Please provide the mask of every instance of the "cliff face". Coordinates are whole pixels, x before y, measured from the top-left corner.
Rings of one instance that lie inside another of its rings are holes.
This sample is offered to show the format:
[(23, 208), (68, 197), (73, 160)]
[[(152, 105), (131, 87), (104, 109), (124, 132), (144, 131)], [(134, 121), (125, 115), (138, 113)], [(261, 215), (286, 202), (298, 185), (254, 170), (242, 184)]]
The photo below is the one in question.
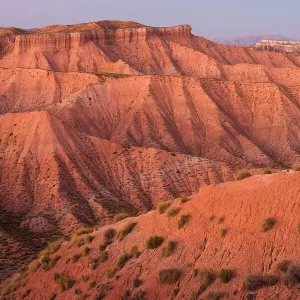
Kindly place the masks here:
[(25, 52), (33, 48), (41, 48), (44, 50), (55, 50), (76, 48), (77, 47), (91, 41), (97, 44), (105, 44), (109, 45), (120, 44), (126, 44), (134, 42), (137, 43), (142, 41), (146, 41), (149, 37), (156, 35), (166, 37), (171, 37), (180, 38), (191, 37), (191, 27), (188, 25), (180, 25), (182, 26), (154, 28), (152, 27), (133, 28), (111, 29), (103, 29), (80, 32), (68, 32), (48, 33), (38, 34), (20, 35), (16, 37), (15, 46), (15, 50), (18, 52)]

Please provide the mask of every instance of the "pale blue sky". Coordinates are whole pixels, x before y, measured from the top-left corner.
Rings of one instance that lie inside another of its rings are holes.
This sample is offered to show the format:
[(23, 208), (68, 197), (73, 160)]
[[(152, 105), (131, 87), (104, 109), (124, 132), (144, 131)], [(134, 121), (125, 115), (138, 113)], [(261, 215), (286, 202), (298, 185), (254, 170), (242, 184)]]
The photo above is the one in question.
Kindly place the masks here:
[(10, 26), (28, 28), (40, 27), (52, 24), (69, 24), (108, 19), (123, 20), (133, 20), (147, 25), (158, 26), (165, 26), (183, 24), (192, 24), (194, 34), (201, 35), (211, 38), (241, 36), (255, 34), (279, 34), (291, 37), (300, 38), (300, 20), (299, 16), (300, 6), (300, 0), (179, 0), (86, 0), (0, 0), (0, 27), (6, 27)]

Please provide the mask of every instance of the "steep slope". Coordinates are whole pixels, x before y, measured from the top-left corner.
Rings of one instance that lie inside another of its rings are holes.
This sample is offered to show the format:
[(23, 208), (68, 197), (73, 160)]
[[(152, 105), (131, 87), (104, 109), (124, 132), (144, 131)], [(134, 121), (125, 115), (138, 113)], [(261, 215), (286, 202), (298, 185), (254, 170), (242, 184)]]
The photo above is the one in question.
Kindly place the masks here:
[[(296, 58), (289, 58), (281, 53), (258, 51), (246, 48), (221, 45), (192, 35), (190, 26), (184, 25), (167, 28), (155, 28), (133, 23), (103, 22), (82, 24), (70, 26), (53, 26), (35, 31), (31, 34), (27, 33), (16, 37), (14, 51), (0, 61), (0, 67), (12, 68), (16, 67), (46, 69), (61, 71), (109, 72), (131, 74), (176, 74), (191, 75), (191, 69), (196, 72), (196, 77), (219, 76), (218, 63), (232, 65), (241, 63), (260, 64), (272, 67), (288, 67), (295, 68), (299, 65)], [(211, 60), (216, 60), (217, 64)], [(195, 67), (200, 64), (200, 68)]]
[(108, 81), (104, 83), (89, 86), (81, 93), (48, 108), (52, 112), (65, 122), (74, 126), (80, 131), (104, 139), (108, 139), (124, 145), (150, 147), (199, 156), (214, 160), (227, 162), (236, 167), (277, 164), (291, 165), (300, 158), (299, 130), (300, 118), (298, 87), (285, 87), (271, 83), (240, 83), (236, 82), (167, 76), (140, 76)]
[[(102, 224), (119, 212), (131, 214), (151, 209), (156, 202), (186, 194), (196, 193), (201, 186), (222, 182), (232, 178), (233, 169), (223, 163), (180, 154), (171, 153), (155, 149), (135, 148), (125, 148), (114, 143), (79, 134), (47, 112), (33, 112), (35, 113), (9, 114), (0, 117), (0, 209), (1, 213), (0, 232), (9, 243), (3, 243), (4, 250), (0, 256), (1, 268), (1, 276), (7, 276), (22, 264), (23, 260), (13, 261), (23, 253), (24, 259), (30, 259), (44, 244), (33, 242), (28, 249), (28, 234), (32, 234), (39, 241), (44, 241), (60, 235), (64, 235), (78, 227), (98, 223)], [(9, 256), (5, 255), (14, 239), (16, 243), (21, 245), (17, 251), (11, 251)]]
[[(239, 47), (224, 46), (193, 35), (190, 25), (154, 28), (133, 22), (103, 21), (84, 24), (51, 26), (31, 31), (13, 29), (0, 29), (0, 271), (0, 279), (8, 276), (25, 262), (30, 260), (46, 242), (84, 225), (103, 224), (110, 222), (115, 214), (121, 212), (133, 215), (149, 210), (159, 201), (197, 193), (200, 187), (231, 180), (237, 169), (269, 166), (276, 168), (289, 167), (300, 161), (300, 84), (299, 57)], [(254, 175), (262, 170), (253, 170)]]
[(65, 73), (34, 69), (6, 69), (0, 68), (0, 80), (1, 84), (0, 101), (0, 114), (11, 112), (19, 112), (37, 110), (50, 105), (51, 104), (58, 102), (74, 93), (83, 89), (87, 85), (96, 83), (102, 81), (99, 77), (92, 74), (78, 73)]
[[(141, 216), (124, 220), (118, 223), (101, 228), (91, 233), (94, 239), (89, 238), (90, 243), (78, 246), (76, 240), (65, 242), (57, 253), (49, 255), (56, 264), (43, 265), (38, 269), (33, 265), (23, 274), (17, 274), (11, 284), (19, 289), (7, 296), (7, 299), (18, 298), (25, 294), (28, 299), (49, 299), (50, 295), (56, 299), (74, 299), (87, 295), (91, 297), (98, 295), (98, 299), (117, 299), (122, 296), (128, 299), (211, 299), (212, 295), (227, 299), (265, 299), (275, 297), (279, 299), (298, 299), (300, 288), (298, 244), (299, 240), (298, 226), (300, 209), (299, 188), (300, 173), (282, 173), (270, 175), (256, 176), (240, 182), (231, 182), (219, 185), (215, 185), (201, 189), (198, 195), (183, 203), (178, 199), (174, 201), (171, 207), (163, 214), (153, 211)], [(229, 283), (225, 284), (219, 278), (215, 278), (222, 268), (233, 270), (235, 275), (229, 278)], [(146, 242), (148, 238), (157, 235), (165, 239), (161, 245)], [(158, 277), (161, 270), (177, 270), (176, 275)], [(120, 235), (125, 225), (132, 223), (137, 224), (125, 235)], [(178, 215), (168, 216), (174, 208), (180, 208)], [(172, 240), (175, 244), (175, 248), (165, 248)], [(273, 221), (271, 226), (266, 227), (266, 218)], [(184, 223), (179, 221), (183, 215), (189, 216)], [(106, 253), (99, 249), (106, 241)], [(288, 261), (295, 266), (288, 269), (289, 263), (282, 261)], [(155, 250), (149, 249), (149, 245), (156, 245)], [(267, 284), (260, 278), (268, 278)], [(113, 234), (119, 231), (119, 238)], [(59, 289), (66, 286), (66, 292)], [(85, 247), (90, 250), (84, 252)], [(77, 237), (86, 239), (86, 236)]]

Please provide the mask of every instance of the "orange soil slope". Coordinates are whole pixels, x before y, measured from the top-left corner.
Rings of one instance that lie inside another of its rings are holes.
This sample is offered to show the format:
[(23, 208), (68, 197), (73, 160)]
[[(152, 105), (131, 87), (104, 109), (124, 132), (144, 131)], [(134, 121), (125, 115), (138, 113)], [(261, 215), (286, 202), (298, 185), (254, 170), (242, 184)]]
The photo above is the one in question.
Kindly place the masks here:
[(190, 26), (184, 25), (167, 28), (154, 28), (131, 22), (104, 21), (67, 26), (51, 26), (31, 32), (14, 29), (0, 29), (0, 234), (3, 241), (0, 245), (0, 279), (10, 274), (21, 264), (21, 256), (28, 261), (45, 241), (83, 225), (104, 223), (120, 210), (133, 214), (149, 209), (158, 201), (196, 192), (202, 186), (230, 180), (236, 169), (244, 167), (272, 166), (276, 167), (289, 166), (300, 160), (300, 85), (299, 57), (292, 58), (279, 53), (268, 53), (247, 48), (223, 46), (192, 35)]
[(96, 83), (102, 81), (97, 75), (82, 73), (65, 73), (34, 69), (4, 69), (0, 68), (0, 82), (1, 86), (0, 103), (0, 114), (11, 112), (18, 112), (36, 110), (40, 109), (54, 103), (58, 102), (74, 93), (83, 89), (87, 85)]
[[(32, 268), (25, 273), (15, 275), (15, 282), (21, 281), (21, 287), (14, 294), (10, 294), (6, 299), (19, 298), (27, 291), (28, 299), (48, 299), (51, 295), (57, 299), (77, 299), (85, 295), (102, 297), (106, 295), (105, 299), (119, 299), (127, 290), (128, 299), (190, 299), (197, 290), (200, 299), (205, 299), (211, 292), (224, 294), (224, 299), (270, 299), (276, 295), (277, 299), (298, 299), (300, 277), (288, 277), (289, 287), (285, 285), (287, 276), (276, 270), (279, 263), (286, 259), (299, 266), (299, 234), (298, 229), (300, 208), (299, 187), (300, 173), (291, 173), (256, 176), (240, 182), (231, 182), (204, 188), (188, 202), (182, 203), (177, 199), (163, 215), (154, 210), (141, 216), (124, 220), (118, 223), (103, 227), (91, 234), (95, 237), (93, 241), (79, 247), (73, 241), (65, 242), (57, 253), (51, 255), (51, 259), (59, 257), (55, 266), (44, 272), (42, 267), (35, 272)], [(104, 243), (104, 234), (110, 228), (120, 231), (129, 221), (137, 224), (130, 233), (121, 240), (115, 238), (106, 247), (108, 259), (95, 268), (91, 268), (91, 259), (99, 257), (99, 246)], [(217, 274), (223, 268), (235, 270), (235, 277), (226, 285), (219, 279), (209, 281), (203, 292), (198, 291), (203, 283), (201, 276), (203, 270), (211, 269)], [(279, 282), (272, 286), (259, 288), (253, 291), (248, 291), (245, 282), (249, 274), (261, 275), (266, 274), (274, 275)], [(160, 269), (178, 269), (181, 275), (176, 284), (163, 284), (158, 281)], [(72, 288), (62, 293), (54, 280), (55, 273), (67, 275), (74, 281)], [(165, 240), (160, 248), (153, 250), (147, 249), (145, 240), (154, 235), (163, 236)], [(140, 252), (139, 256), (129, 257), (122, 268), (115, 268), (121, 256), (125, 253), (129, 253), (134, 245)], [(169, 257), (163, 257), (163, 249), (170, 240), (176, 242), (176, 247)], [(275, 218), (275, 226), (266, 232), (262, 230), (265, 218)], [(189, 215), (188, 222), (179, 230), (178, 222), (182, 215)], [(178, 206), (180, 210), (177, 216), (167, 217), (168, 211)], [(81, 254), (87, 245), (90, 251), (75, 262), (74, 255)], [(145, 298), (135, 298), (134, 295), (143, 294), (139, 291), (144, 291)], [(141, 285), (133, 287), (136, 279), (140, 279)], [(107, 276), (109, 270), (115, 270), (112, 276)]]
[(285, 87), (269, 83), (242, 83), (182, 77), (160, 76), (140, 76), (125, 78), (88, 86), (82, 92), (72, 96), (55, 105), (47, 108), (63, 120), (83, 133), (114, 141), (124, 145), (158, 148), (203, 157), (210, 159), (226, 162), (237, 168), (262, 165), (278, 164), (291, 165), (300, 158), (300, 114), (299, 87)]
[[(19, 114), (7, 114), (0, 117), (1, 126), (0, 131), (0, 207), (2, 214), (0, 225), (0, 231), (9, 237), (11, 230), (19, 232), (18, 241), (26, 243), (29, 234), (22, 235), (22, 231), (33, 234), (38, 239), (46, 235), (48, 240), (54, 236), (67, 234), (78, 226), (105, 222), (106, 217), (111, 218), (116, 213), (121, 211), (135, 214), (139, 211), (148, 210), (156, 203), (162, 199), (168, 199), (176, 197), (182, 194), (192, 194), (197, 192), (200, 186), (223, 182), (232, 178), (233, 169), (226, 164), (186, 155), (171, 153), (159, 150), (133, 147), (125, 148), (117, 144), (94, 137), (85, 136), (71, 129), (54, 116), (46, 112), (35, 112)], [(11, 265), (12, 261), (1, 255), (0, 259), (3, 272), (7, 274), (12, 273), (9, 267), (4, 268), (6, 264)], [(14, 261), (12, 269), (18, 265)], [(19, 249), (14, 255), (21, 254)], [(35, 251), (39, 249), (35, 244)], [(7, 245), (3, 243), (5, 250)]]

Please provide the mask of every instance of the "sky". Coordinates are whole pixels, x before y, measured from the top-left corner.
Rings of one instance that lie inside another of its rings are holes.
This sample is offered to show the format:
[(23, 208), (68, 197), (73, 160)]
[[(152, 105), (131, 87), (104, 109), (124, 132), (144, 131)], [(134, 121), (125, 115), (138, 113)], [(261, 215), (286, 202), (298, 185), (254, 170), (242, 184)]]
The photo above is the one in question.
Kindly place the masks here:
[(263, 34), (278, 34), (289, 37), (300, 38), (300, 20), (299, 16), (300, 6), (300, 0), (191, 0), (92, 0), (0, 0), (0, 27), (37, 28), (52, 24), (71, 24), (102, 20), (130, 20), (151, 26), (169, 26), (183, 24), (191, 24), (194, 34), (212, 38), (223, 38)]

